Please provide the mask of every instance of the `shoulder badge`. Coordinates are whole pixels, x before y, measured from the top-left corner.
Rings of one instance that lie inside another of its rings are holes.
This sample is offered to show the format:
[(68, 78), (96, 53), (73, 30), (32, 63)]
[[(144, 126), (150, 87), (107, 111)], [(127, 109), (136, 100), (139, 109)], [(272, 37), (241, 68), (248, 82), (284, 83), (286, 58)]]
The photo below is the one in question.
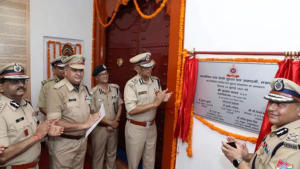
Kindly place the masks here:
[(119, 85), (115, 84), (110, 84), (110, 86), (115, 88), (119, 88)]
[(62, 81), (59, 82), (54, 85), (55, 90), (56, 89), (58, 89), (65, 85)]
[(288, 133), (289, 129), (287, 128), (283, 128), (278, 130), (274, 133), (278, 136), (276, 137), (279, 137), (287, 133)]

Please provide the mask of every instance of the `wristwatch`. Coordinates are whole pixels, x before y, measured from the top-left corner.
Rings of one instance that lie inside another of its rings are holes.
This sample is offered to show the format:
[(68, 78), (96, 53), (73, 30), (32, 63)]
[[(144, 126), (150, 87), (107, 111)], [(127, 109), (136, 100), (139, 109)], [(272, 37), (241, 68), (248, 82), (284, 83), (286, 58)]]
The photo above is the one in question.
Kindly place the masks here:
[(234, 159), (232, 162), (234, 166), (234, 167), (238, 168), (239, 164), (244, 160), (241, 158), (236, 158), (238, 159)]

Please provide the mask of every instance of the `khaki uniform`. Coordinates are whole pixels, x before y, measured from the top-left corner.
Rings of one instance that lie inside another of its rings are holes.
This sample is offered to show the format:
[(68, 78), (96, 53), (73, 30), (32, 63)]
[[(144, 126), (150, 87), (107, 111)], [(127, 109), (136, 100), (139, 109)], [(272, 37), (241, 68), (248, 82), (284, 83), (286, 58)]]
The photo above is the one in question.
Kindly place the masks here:
[[(82, 85), (79, 86), (79, 92), (67, 79), (63, 79), (47, 92), (47, 119), (62, 119), (68, 122), (77, 122), (81, 123), (86, 121), (89, 119), (90, 111), (90, 103), (91, 97), (88, 90), (86, 86)], [(53, 150), (53, 162), (52, 166), (56, 169), (71, 169), (82, 169), (83, 167), (87, 144), (87, 140), (84, 138), (85, 130), (81, 130), (83, 131), (64, 132), (64, 134), (69, 136), (73, 136), (73, 138), (67, 138), (62, 136), (54, 138), (52, 146)], [(76, 139), (75, 140), (74, 136), (79, 138)]]
[(45, 108), (46, 108), (46, 92), (51, 88), (58, 82), (60, 81), (58, 77), (55, 76), (47, 80), (45, 80), (42, 82), (42, 86), (39, 94), (38, 105), (37, 103), (38, 107)]
[[(114, 128), (114, 131), (108, 131), (106, 127), (108, 127), (101, 124), (96, 127), (92, 133), (92, 138), (93, 160), (93, 169), (103, 169), (103, 163), (106, 154), (106, 169), (116, 169), (116, 164), (115, 164), (117, 148), (118, 134), (118, 130)], [(103, 103), (106, 113), (105, 118), (109, 120), (114, 120), (116, 117), (119, 105), (123, 104), (123, 100), (121, 98), (120, 90), (118, 85), (114, 84), (108, 84), (108, 92), (106, 93), (102, 90), (100, 86), (96, 86), (92, 89), (93, 97), (91, 105), (92, 112), (98, 112)]]
[[(125, 132), (126, 150), (128, 161), (128, 165), (129, 169), (137, 169), (141, 158), (143, 158), (143, 169), (154, 169), (155, 159), (155, 151), (156, 147), (157, 131), (155, 121), (153, 125), (153, 121), (155, 120), (156, 110), (149, 110), (149, 111), (134, 115), (129, 115), (127, 112), (127, 122), (125, 128)], [(151, 76), (147, 84), (139, 75), (137, 75), (131, 79), (127, 82), (125, 87), (124, 94), (125, 106), (128, 113), (137, 107), (135, 106), (151, 103), (155, 100), (157, 91), (158, 93), (161, 89), (159, 78)], [(148, 126), (143, 126), (134, 124), (129, 120), (133, 120), (137, 122), (148, 122)]]
[[(30, 137), (35, 134), (37, 127), (37, 121), (35, 117), (33, 117), (34, 110), (28, 101), (22, 99), (21, 104), (19, 104), (1, 94), (0, 95), (0, 144), (1, 144), (7, 147)], [(19, 165), (31, 163), (34, 161), (38, 161), (39, 156), (41, 151), (40, 143), (36, 143), (33, 145), (24, 152), (8, 161), (8, 162), (4, 164), (0, 164), (0, 168), (6, 166)], [(38, 165), (34, 168), (38, 169)]]
[(298, 120), (293, 122), (279, 128), (272, 126), (271, 133), (264, 139), (259, 148), (256, 152), (253, 158), (250, 163), (250, 168), (255, 169), (275, 169), (279, 168), (294, 169), (300, 169), (300, 159), (299, 161), (300, 153), (300, 137), (299, 139), (300, 131), (300, 120)]
[[(42, 86), (40, 90), (38, 102), (37, 106), (46, 110), (46, 92), (50, 90), (49, 89), (53, 87), (56, 83), (60, 81), (60, 80), (57, 76), (53, 76), (53, 77), (47, 80), (42, 81)], [(47, 142), (49, 154), (50, 166), (51, 169), (54, 168), (50, 165), (53, 163), (52, 160), (52, 150), (53, 148), (51, 146), (53, 142), (53, 138), (48, 136), (48, 140)], [(45, 116), (44, 114), (40, 113), (38, 114), (40, 115), (42, 120), (44, 120)]]

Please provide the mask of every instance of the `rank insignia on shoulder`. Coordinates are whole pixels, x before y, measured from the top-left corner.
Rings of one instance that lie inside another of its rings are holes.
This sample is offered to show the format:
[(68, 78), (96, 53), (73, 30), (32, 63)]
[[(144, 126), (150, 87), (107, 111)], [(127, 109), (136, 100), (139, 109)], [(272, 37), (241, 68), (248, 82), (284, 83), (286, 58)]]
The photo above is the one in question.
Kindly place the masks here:
[(276, 165), (276, 169), (292, 169), (293, 168), (292, 164), (290, 164), (284, 161), (280, 160), (278, 160)]
[(288, 133), (288, 128), (283, 128), (281, 129), (276, 131), (275, 134), (279, 137), (287, 133)]
[(20, 117), (22, 118), (16, 119), (16, 123), (18, 123), (24, 120), (24, 117)]
[(73, 98), (68, 100), (69, 102), (76, 101), (76, 98)]
[(295, 143), (298, 143), (298, 135), (294, 133), (289, 133), (289, 135), (287, 137), (286, 141), (291, 141)]
[(18, 108), (20, 107), (20, 104), (16, 103), (18, 102), (12, 101), (11, 100), (10, 105), (17, 109)]

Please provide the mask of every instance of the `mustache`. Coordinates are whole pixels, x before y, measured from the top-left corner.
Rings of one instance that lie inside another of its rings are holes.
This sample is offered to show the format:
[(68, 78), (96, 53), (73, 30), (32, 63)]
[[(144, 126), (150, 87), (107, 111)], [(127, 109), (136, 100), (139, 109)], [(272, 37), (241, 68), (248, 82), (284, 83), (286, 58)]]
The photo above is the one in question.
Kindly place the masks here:
[(16, 89), (17, 91), (22, 90), (26, 91), (26, 88), (21, 86)]

